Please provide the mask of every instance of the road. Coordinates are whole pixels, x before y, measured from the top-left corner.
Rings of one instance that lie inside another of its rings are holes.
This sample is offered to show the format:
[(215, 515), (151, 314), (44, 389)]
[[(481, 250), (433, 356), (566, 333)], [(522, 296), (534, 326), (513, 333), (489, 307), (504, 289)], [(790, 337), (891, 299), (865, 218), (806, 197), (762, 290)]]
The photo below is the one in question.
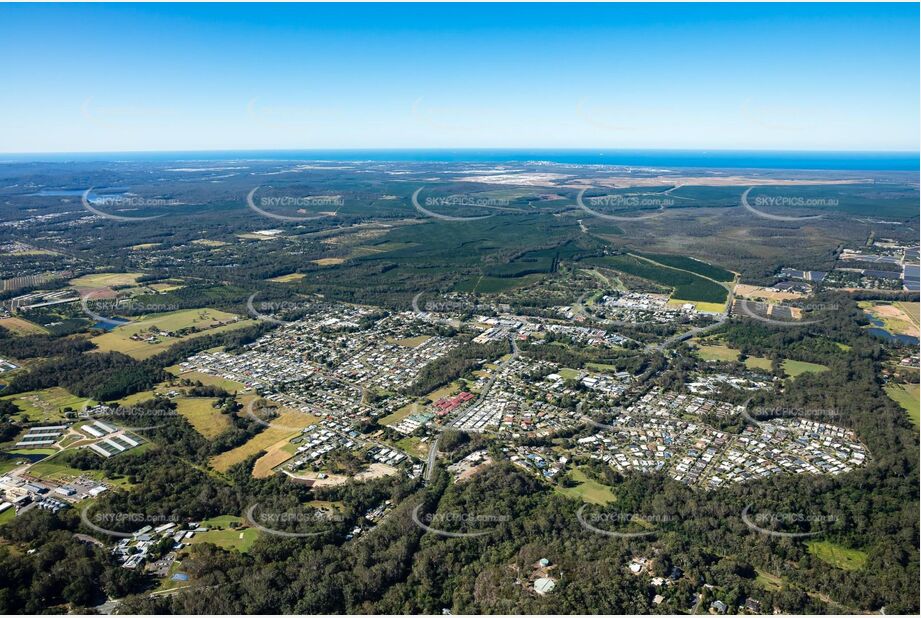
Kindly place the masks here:
[(684, 333), (670, 337), (657, 344), (647, 346), (647, 350), (660, 352), (675, 343), (687, 340), (702, 333), (708, 332), (717, 328), (723, 324), (728, 317), (734, 301), (734, 288), (739, 279), (738, 273), (732, 283), (721, 282), (701, 274), (681, 268), (665, 265), (636, 254), (628, 253), (631, 257), (648, 262), (654, 265), (684, 272), (708, 280), (721, 286), (727, 290), (727, 300), (722, 311), (717, 317), (715, 323), (702, 327), (695, 327)]
[[(722, 326), (728, 317), (726, 311), (718, 316), (716, 323), (701, 327), (694, 327), (685, 332), (668, 338), (657, 344), (647, 346), (647, 350), (652, 350), (660, 352), (665, 349), (678, 342), (684, 341)], [(733, 300), (730, 295), (730, 302)]]
[(488, 394), (504, 368), (511, 362), (518, 358), (520, 351), (513, 333), (509, 338), (512, 349), (512, 353), (510, 357), (500, 363), (490, 379), (479, 393), (476, 398), (467, 408), (475, 407), (481, 403)]
[(429, 449), (426, 461), (426, 465), (423, 477), (424, 481), (429, 482), (431, 481), (434, 472), (438, 449), (438, 442), (440, 438), (440, 432), (435, 435), (435, 436)]
[[(501, 362), (491, 378), (470, 405), (463, 407), (462, 410), (468, 410), (472, 407), (478, 405), (485, 397), (489, 392), (504, 367), (519, 356), (520, 352), (514, 334), (510, 334), (509, 339), (512, 349), (512, 354), (506, 360)], [(438, 443), (441, 433), (447, 429), (453, 428), (452, 422), (447, 422), (437, 433), (429, 449), (426, 462), (426, 468), (422, 478), (427, 482), (430, 481), (434, 472), (438, 450)]]

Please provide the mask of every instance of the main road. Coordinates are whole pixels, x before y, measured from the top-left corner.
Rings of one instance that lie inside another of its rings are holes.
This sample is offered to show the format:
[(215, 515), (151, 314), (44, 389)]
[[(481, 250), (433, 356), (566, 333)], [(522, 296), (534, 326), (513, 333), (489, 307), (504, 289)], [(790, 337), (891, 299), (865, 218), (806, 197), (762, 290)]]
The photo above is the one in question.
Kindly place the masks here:
[[(518, 358), (520, 352), (514, 334), (510, 334), (509, 339), (512, 349), (512, 354), (504, 361), (500, 363), (493, 375), (474, 400), (469, 406), (465, 406), (462, 410), (467, 410), (479, 404), (488, 394), (502, 370), (505, 367), (512, 361)], [(426, 468), (422, 478), (426, 481), (430, 481), (434, 472), (438, 449), (438, 443), (442, 432), (453, 426), (447, 423), (439, 429), (429, 448), (426, 463)]]

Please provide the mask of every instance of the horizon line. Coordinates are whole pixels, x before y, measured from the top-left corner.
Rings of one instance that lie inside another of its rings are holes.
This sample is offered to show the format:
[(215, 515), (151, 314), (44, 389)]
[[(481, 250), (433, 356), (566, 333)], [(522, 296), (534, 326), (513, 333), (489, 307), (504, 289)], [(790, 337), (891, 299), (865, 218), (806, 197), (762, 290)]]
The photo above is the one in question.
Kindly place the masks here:
[(475, 146), (453, 147), (443, 147), (406, 146), (402, 147), (321, 147), (299, 148), (283, 147), (249, 148), (154, 149), (124, 150), (87, 150), (83, 151), (71, 150), (49, 151), (0, 151), (0, 156), (81, 155), (190, 153), (278, 152), (368, 152), (413, 151), (449, 152), (466, 151), (487, 151), (583, 152), (599, 151), (598, 155), (607, 152), (656, 152), (731, 153), (840, 154), (886, 154), (921, 155), (921, 149), (788, 149), (766, 148), (666, 148), (644, 147), (596, 147), (592, 146), (566, 147), (537, 146), (533, 147), (481, 147)]

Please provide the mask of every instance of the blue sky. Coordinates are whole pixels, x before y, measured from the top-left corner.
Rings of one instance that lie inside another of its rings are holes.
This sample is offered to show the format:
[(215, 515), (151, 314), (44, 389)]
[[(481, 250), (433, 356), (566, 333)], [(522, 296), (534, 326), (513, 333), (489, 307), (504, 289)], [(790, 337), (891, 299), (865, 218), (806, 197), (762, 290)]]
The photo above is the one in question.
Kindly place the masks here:
[(919, 11), (918, 4), (556, 5), (0, 5), (0, 152), (358, 148), (630, 148), (840, 150), (915, 150), (919, 149)]

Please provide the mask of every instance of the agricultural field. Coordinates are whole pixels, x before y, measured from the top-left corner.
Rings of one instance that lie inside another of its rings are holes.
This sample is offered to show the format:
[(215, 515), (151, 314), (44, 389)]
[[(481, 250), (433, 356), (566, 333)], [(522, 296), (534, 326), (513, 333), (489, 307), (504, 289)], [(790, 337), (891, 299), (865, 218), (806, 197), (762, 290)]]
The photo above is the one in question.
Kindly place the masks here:
[(921, 391), (918, 384), (890, 384), (885, 387), (886, 394), (907, 411), (910, 419), (916, 428), (921, 428), (921, 417), (919, 397)]
[[(256, 478), (265, 478), (270, 476), (274, 473), (274, 469), (285, 462), (296, 454), (297, 444), (291, 443), (291, 439), (293, 435), (298, 435), (298, 433), (293, 434), (289, 434), (283, 439), (264, 449), (266, 453), (255, 462), (252, 475)], [(315, 423), (320, 420), (314, 417), (310, 417)]]
[(843, 570), (850, 571), (862, 569), (866, 564), (868, 560), (868, 555), (864, 552), (859, 550), (847, 548), (829, 541), (812, 541), (807, 543), (809, 553), (832, 566)]
[(126, 489), (132, 486), (127, 477), (116, 476), (110, 477), (100, 470), (82, 470), (71, 467), (65, 463), (57, 462), (61, 455), (55, 455), (32, 465), (29, 469), (29, 474), (39, 479), (60, 483), (65, 483), (79, 477), (91, 478), (97, 481), (104, 482)]
[(158, 293), (166, 293), (180, 289), (185, 286), (178, 282), (159, 282), (157, 283), (153, 283), (146, 286)]
[(558, 371), (559, 375), (565, 380), (575, 380), (580, 378), (583, 374), (583, 372), (579, 370), (570, 368), (563, 367)]
[(470, 293), (497, 293), (502, 292), (532, 284), (540, 280), (544, 276), (539, 274), (530, 274), (519, 277), (502, 277), (478, 276), (466, 278), (457, 282), (454, 287), (454, 291)]
[(667, 304), (671, 306), (682, 305), (686, 303), (690, 303), (694, 305), (697, 312), (720, 313), (724, 311), (725, 307), (725, 303), (716, 303), (678, 299), (673, 296), (669, 300)]
[(397, 447), (406, 452), (414, 455), (419, 458), (425, 458), (428, 451), (429, 442), (422, 442), (420, 437), (416, 436), (408, 436), (401, 439), (395, 443)]
[(773, 591), (781, 590), (784, 584), (783, 579), (765, 571), (757, 570), (756, 573), (755, 583), (757, 584), (766, 590)]
[(210, 462), (211, 466), (219, 472), (224, 472), (234, 465), (243, 461), (261, 451), (268, 452), (271, 447), (275, 446), (279, 449), (283, 448), (290, 438), (300, 434), (301, 429), (319, 421), (316, 417), (288, 409), (272, 420), (273, 426), (268, 427), (240, 446), (213, 457)]
[(702, 302), (718, 304), (724, 304), (728, 297), (728, 290), (721, 285), (704, 277), (665, 266), (660, 265), (629, 255), (615, 255), (596, 258), (589, 258), (586, 262), (645, 279), (664, 286), (673, 288), (672, 298), (688, 302)]
[[(237, 329), (253, 324), (252, 320), (214, 309), (190, 309), (142, 317), (136, 321), (117, 327), (111, 331), (91, 339), (100, 351), (105, 352), (111, 351), (124, 353), (138, 360), (148, 358), (168, 348), (174, 344), (195, 337)], [(174, 332), (183, 329), (193, 329), (197, 331), (178, 337), (157, 337), (155, 342), (151, 343), (141, 340), (131, 340), (132, 335), (145, 336), (151, 333), (151, 329)]]
[(16, 515), (16, 511), (14, 508), (10, 508), (0, 514), (0, 525), (5, 524), (14, 519)]
[(53, 387), (47, 389), (32, 391), (6, 396), (0, 399), (12, 401), (22, 412), (20, 419), (30, 422), (46, 422), (65, 420), (64, 409), (69, 408), (75, 411), (81, 411), (87, 406), (91, 406), (97, 404), (93, 400), (73, 395), (63, 388), (59, 387)]
[(763, 357), (749, 356), (744, 361), (745, 365), (750, 369), (758, 369), (766, 371), (772, 371), (772, 363), (771, 359)]
[(677, 255), (655, 254), (650, 254), (638, 253), (636, 254), (663, 265), (682, 270), (689, 271), (720, 282), (730, 283), (734, 281), (735, 273), (720, 267), (689, 257)]
[(573, 468), (569, 473), (569, 477), (579, 484), (573, 487), (564, 487), (558, 484), (555, 488), (556, 491), (566, 496), (594, 504), (605, 505), (615, 502), (617, 499), (611, 488), (596, 481), (589, 478), (580, 468)]
[(916, 327), (921, 325), (921, 319), (919, 319), (919, 312), (921, 312), (921, 302), (896, 302), (895, 304), (912, 322)]

